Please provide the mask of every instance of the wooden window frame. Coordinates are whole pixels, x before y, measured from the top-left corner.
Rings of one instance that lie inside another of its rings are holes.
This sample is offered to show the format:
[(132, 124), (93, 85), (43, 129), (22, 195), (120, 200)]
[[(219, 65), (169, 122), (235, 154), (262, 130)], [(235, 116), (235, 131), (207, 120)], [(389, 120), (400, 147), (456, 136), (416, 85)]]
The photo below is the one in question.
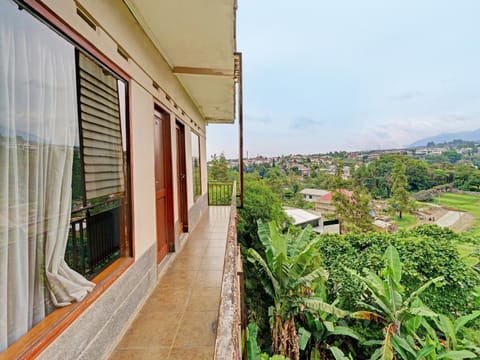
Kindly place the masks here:
[(134, 218), (133, 189), (133, 165), (132, 161), (131, 117), (130, 105), (131, 97), (131, 76), (112, 61), (103, 53), (83, 36), (75, 30), (56, 14), (40, 0), (11, 0), (24, 10), (47, 26), (74, 46), (80, 49), (104, 66), (108, 68), (127, 83), (127, 91), (125, 104), (126, 122), (127, 159), (126, 186), (128, 193), (126, 197), (125, 209), (129, 212), (125, 218), (128, 231), (128, 237), (121, 245), (121, 257), (110, 265), (91, 280), (97, 285), (92, 292), (88, 294), (84, 300), (55, 310), (38, 323), (24, 335), (0, 354), (0, 360), (14, 359), (28, 359), (35, 358), (44, 350), (97, 299), (134, 263), (135, 249), (133, 218)]

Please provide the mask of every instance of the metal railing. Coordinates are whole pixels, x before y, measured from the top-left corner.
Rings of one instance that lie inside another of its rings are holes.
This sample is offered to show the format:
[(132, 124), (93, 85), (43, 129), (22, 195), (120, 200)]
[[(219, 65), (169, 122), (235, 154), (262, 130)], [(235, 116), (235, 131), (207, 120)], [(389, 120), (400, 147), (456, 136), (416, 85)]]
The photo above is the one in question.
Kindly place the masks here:
[(114, 200), (105, 202), (73, 211), (65, 256), (65, 260), (70, 267), (86, 277), (91, 278), (105, 268), (120, 256), (121, 218), (121, 206), (118, 200)]
[(233, 181), (229, 182), (209, 181), (208, 184), (208, 204), (211, 206), (227, 206), (231, 204), (233, 195), (234, 183)]

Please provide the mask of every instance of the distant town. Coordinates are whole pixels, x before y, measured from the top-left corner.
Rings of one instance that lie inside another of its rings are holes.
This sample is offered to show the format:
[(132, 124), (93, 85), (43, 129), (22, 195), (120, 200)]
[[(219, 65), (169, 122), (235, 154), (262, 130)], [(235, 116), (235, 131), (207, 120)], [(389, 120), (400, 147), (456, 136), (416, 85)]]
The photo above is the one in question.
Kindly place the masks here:
[[(344, 232), (349, 222), (353, 222), (352, 226), (357, 226), (360, 218), (359, 214), (364, 214), (364, 227), (367, 231), (373, 225), (377, 230), (389, 232), (426, 223), (433, 223), (459, 231), (464, 230), (473, 226), (472, 213), (456, 211), (433, 204), (441, 193), (464, 191), (478, 193), (480, 189), (480, 141), (453, 140), (445, 143), (428, 142), (425, 146), (407, 148), (349, 152), (339, 151), (322, 154), (294, 154), (269, 157), (262, 156), (248, 157), (244, 160), (244, 171), (248, 180), (259, 179), (279, 198), (286, 213), (293, 220), (293, 224), (303, 227), (310, 224), (317, 233)], [(238, 169), (238, 159), (227, 159), (222, 155), (215, 155), (209, 163), (212, 179), (234, 180)], [(405, 166), (400, 175), (403, 180), (402, 190), (405, 195), (403, 218), (399, 211), (395, 191), (396, 175), (395, 168), (400, 162)], [(349, 206), (359, 204), (363, 201), (365, 205), (363, 209), (352, 209), (354, 215), (350, 220), (341, 214), (341, 209)], [(222, 161), (225, 167), (222, 177), (218, 165)], [(345, 199), (345, 204), (338, 203), (339, 195)]]
[[(332, 152), (321, 154), (293, 154), (269, 157), (259, 155), (254, 157), (248, 157), (243, 160), (248, 173), (248, 167), (263, 165), (271, 167), (278, 166), (285, 170), (287, 169), (303, 176), (310, 176), (313, 170), (335, 175), (337, 162), (340, 158), (344, 163), (343, 172), (342, 177), (346, 180), (350, 178), (353, 170), (357, 168), (361, 165), (377, 159), (384, 155), (404, 155), (414, 159), (423, 160), (429, 163), (439, 162), (443, 162), (443, 157), (453, 163), (460, 161), (471, 165), (478, 169), (480, 166), (480, 141), (474, 141), (452, 140), (454, 141), (438, 144), (431, 142), (426, 145), (413, 148), (355, 151), (351, 152), (341, 151)], [(233, 159), (227, 159), (230, 168), (238, 168), (238, 158)]]

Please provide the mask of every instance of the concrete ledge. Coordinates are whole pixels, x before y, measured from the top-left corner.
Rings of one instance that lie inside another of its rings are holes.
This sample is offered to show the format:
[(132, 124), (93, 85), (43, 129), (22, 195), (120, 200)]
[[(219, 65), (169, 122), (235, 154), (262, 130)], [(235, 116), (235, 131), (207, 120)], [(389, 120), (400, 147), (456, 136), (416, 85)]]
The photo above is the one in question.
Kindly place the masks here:
[(237, 259), (239, 259), (237, 252), (237, 231), (236, 198), (234, 190), (228, 230), (222, 282), (221, 294), (215, 345), (214, 359), (221, 360), (237, 359), (241, 357), (240, 350), (240, 318), (241, 314), (240, 301), (240, 293), (239, 278), (237, 272)]

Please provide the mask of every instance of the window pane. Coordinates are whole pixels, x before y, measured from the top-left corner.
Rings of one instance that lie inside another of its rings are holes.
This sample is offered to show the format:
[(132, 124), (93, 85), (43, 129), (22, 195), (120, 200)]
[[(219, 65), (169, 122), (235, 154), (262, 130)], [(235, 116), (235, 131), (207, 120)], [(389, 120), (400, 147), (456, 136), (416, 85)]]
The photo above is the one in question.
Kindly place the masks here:
[(63, 260), (66, 245), (71, 213), (73, 157), (77, 134), (77, 102), (74, 47), (25, 11), (20, 11), (13, 1), (0, 0), (0, 169), (0, 294), (0, 352), (22, 336), (56, 306), (65, 305), (75, 300), (80, 300), (92, 289), (93, 285), (73, 272)]
[(200, 196), (202, 192), (201, 183), (200, 159), (200, 148), (199, 137), (196, 133), (192, 133), (192, 157), (193, 173), (193, 177), (194, 197), (195, 199)]

